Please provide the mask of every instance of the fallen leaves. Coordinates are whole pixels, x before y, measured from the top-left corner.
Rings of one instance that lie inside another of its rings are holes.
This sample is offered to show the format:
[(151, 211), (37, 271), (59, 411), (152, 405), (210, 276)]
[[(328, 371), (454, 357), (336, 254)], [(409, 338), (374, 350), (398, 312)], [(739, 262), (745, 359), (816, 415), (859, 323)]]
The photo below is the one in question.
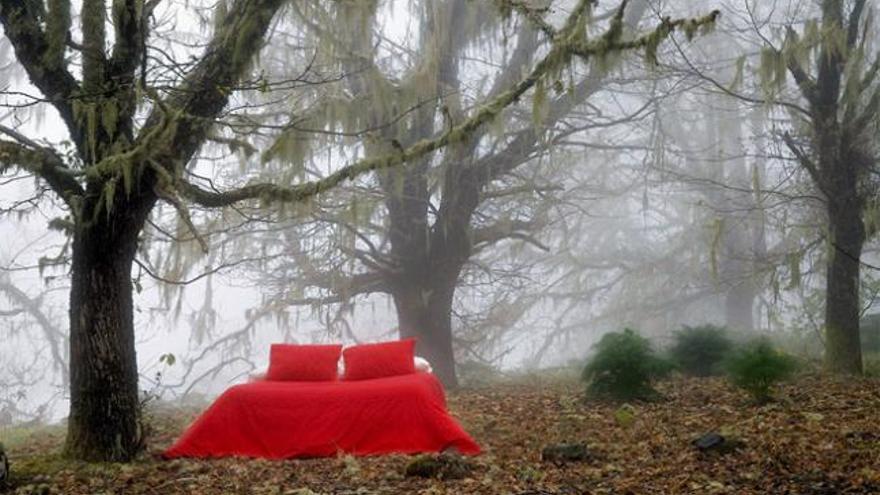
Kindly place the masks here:
[[(456, 476), (407, 477), (405, 472), (416, 456), (396, 456), (275, 461), (235, 459), (162, 461), (155, 455), (168, 445), (194, 416), (192, 411), (157, 417), (151, 456), (133, 465), (85, 465), (45, 459), (61, 445), (61, 435), (41, 437), (10, 448), (14, 486), (10, 490), (25, 493), (83, 494), (104, 493), (147, 494), (224, 493), (288, 495), (457, 494), (533, 494), (548, 495), (632, 493), (637, 494), (703, 493), (711, 494), (788, 493), (795, 494), (880, 493), (880, 382), (806, 376), (780, 388), (777, 402), (756, 407), (721, 379), (674, 378), (658, 385), (665, 400), (627, 405), (623, 419), (620, 404), (584, 402), (580, 385), (573, 382), (546, 384), (507, 384), (449, 394), (450, 410), (485, 449), (485, 454), (465, 459), (470, 469)], [(710, 431), (743, 443), (740, 447), (722, 456), (701, 454), (690, 442)], [(590, 454), (581, 462), (542, 462), (542, 450), (550, 445), (582, 445)]]

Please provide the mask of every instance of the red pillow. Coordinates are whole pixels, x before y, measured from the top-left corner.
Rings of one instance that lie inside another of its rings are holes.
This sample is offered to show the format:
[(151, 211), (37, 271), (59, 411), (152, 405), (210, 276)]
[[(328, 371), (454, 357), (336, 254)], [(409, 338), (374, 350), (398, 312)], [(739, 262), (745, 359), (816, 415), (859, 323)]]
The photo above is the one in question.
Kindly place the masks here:
[(310, 345), (272, 344), (270, 351), (270, 362), (266, 379), (272, 381), (335, 381), (337, 377), (337, 367), (342, 348), (341, 344), (327, 345)]
[(369, 344), (364, 344), (346, 348), (343, 352), (345, 371), (344, 380), (362, 380), (415, 373), (414, 358), (415, 339), (405, 339), (403, 340)]

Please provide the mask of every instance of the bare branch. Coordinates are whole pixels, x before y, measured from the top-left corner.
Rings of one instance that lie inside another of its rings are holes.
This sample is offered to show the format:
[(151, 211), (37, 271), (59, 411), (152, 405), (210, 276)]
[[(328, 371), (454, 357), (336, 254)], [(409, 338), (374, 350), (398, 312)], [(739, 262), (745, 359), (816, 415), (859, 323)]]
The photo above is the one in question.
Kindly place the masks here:
[(52, 63), (49, 44), (40, 24), (38, 12), (34, 10), (43, 3), (24, 0), (0, 0), (0, 22), (3, 26), (4, 32), (14, 47), (17, 59), (25, 69), (31, 81), (49, 100), (59, 112), (69, 129), (76, 129), (76, 124), (69, 98), (79, 89), (79, 84), (63, 65)]
[(542, 225), (542, 222), (536, 221), (517, 221), (503, 220), (492, 225), (480, 228), (474, 229), (472, 239), (475, 246), (482, 244), (491, 245), (505, 239), (518, 239), (533, 245), (544, 251), (550, 251), (549, 247), (532, 236), (532, 233)]
[[(816, 96), (817, 87), (815, 82), (810, 75), (806, 72), (797, 59), (793, 54), (783, 54), (785, 57), (786, 65), (802, 94), (810, 105), (814, 105), (817, 103)], [(787, 31), (788, 43), (798, 43), (798, 34), (791, 26), (787, 26)]]
[[(52, 357), (54, 367), (60, 372), (64, 389), (67, 389), (69, 382), (68, 363), (64, 353), (67, 337), (51, 320), (43, 310), (39, 301), (30, 297), (23, 291), (4, 278), (0, 278), (0, 291), (12, 302), (20, 307), (35, 319), (48, 343)], [(7, 314), (3, 316), (11, 316)]]
[(800, 164), (806, 169), (818, 188), (824, 192), (825, 188), (824, 183), (817, 167), (814, 162), (795, 141), (791, 134), (786, 131), (783, 135), (783, 140), (788, 148), (795, 156)]
[[(206, 139), (216, 117), (227, 105), (231, 89), (247, 70), (252, 59), (262, 47), (263, 39), (275, 14), (282, 5), (284, 0), (237, 0), (223, 20), (203, 56), (183, 81), (165, 101), (165, 105), (177, 114), (175, 131), (168, 144), (155, 159), (170, 170), (186, 165)], [(162, 108), (156, 107), (138, 136), (138, 141), (149, 135), (154, 127), (161, 125), (166, 116)]]

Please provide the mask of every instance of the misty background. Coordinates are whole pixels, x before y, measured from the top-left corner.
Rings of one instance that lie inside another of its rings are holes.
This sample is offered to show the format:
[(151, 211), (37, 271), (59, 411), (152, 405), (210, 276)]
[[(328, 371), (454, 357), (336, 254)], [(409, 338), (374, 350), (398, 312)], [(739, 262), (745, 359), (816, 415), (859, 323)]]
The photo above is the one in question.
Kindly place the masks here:
[[(485, 142), (406, 166), (419, 173), (399, 183), (375, 173), (343, 184), (301, 207), (251, 205), (220, 210), (191, 208), (196, 237), (174, 208), (164, 203), (152, 216), (134, 267), (137, 352), (142, 390), (169, 400), (202, 400), (266, 368), (270, 342), (364, 342), (397, 338), (398, 312), (381, 276), (395, 258), (389, 243), (395, 227), (388, 211), (388, 193), (413, 181), (425, 181), (425, 222), (456, 217), (443, 198), (452, 194), (449, 162), (491, 162), (504, 169), (482, 190), (469, 222), (471, 249), (455, 287), (451, 318), (456, 367), (461, 383), (486, 369), (509, 373), (581, 363), (601, 334), (630, 326), (663, 345), (681, 325), (723, 324), (744, 337), (764, 333), (800, 356), (819, 360), (823, 346), (824, 270), (827, 255), (821, 198), (781, 138), (799, 126), (790, 109), (766, 100), (797, 101), (793, 82), (770, 87), (774, 73), (761, 49), (769, 43), (782, 44), (785, 25), (803, 26), (817, 14), (814, 2), (729, 0), (713, 2), (632, 0), (625, 11), (625, 25), (634, 34), (656, 26), (659, 16), (690, 17), (721, 9), (715, 30), (692, 40), (679, 36), (661, 46), (654, 66), (640, 54), (626, 54), (564, 70), (553, 87), (540, 87), (485, 129)], [(500, 16), (491, 2), (462, 2), (386, 0), (373, 12), (335, 9), (322, 2), (292, 2), (257, 63), (264, 81), (288, 81), (242, 91), (230, 106), (242, 111), (203, 151), (191, 174), (203, 184), (242, 184), (261, 177), (284, 182), (327, 175), (353, 157), (370, 156), (387, 124), (387, 108), (431, 109), (424, 136), (409, 128), (406, 140), (423, 139), (484, 99), (546, 49), (534, 28), (515, 15)], [(67, 315), (69, 276), (67, 235), (51, 225), (67, 213), (31, 175), (5, 172), (0, 179), (0, 424), (60, 420), (67, 414)], [(30, 103), (34, 93), (4, 37), (0, 41), (0, 110), (3, 124), (64, 149), (65, 130), (54, 110)], [(151, 39), (160, 78), (164, 59), (184, 59), (201, 48), (191, 43), (211, 31), (218, 4), (196, 1), (186, 10), (180, 2), (162, 2), (154, 14), (158, 34)], [(869, 314), (878, 291), (876, 243), (869, 239), (862, 260), (862, 308)], [(596, 33), (607, 26), (616, 6), (600, 1), (593, 16)], [(573, 2), (527, 2), (551, 9), (548, 20), (562, 20)], [(533, 142), (518, 155), (503, 146), (530, 133)], [(438, 48), (450, 39), (461, 40), (451, 61)], [(453, 71), (456, 76), (436, 86), (424, 83)], [(444, 60), (456, 67), (423, 72)], [(293, 101), (307, 113), (290, 114)]]

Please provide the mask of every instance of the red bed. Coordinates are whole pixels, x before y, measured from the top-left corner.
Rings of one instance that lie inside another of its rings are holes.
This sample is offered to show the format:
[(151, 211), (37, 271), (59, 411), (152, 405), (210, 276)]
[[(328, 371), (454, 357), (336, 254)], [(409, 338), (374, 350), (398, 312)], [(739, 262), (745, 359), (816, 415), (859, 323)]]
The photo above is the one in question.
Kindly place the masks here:
[(231, 387), (214, 402), (164, 455), (168, 458), (240, 456), (279, 459), (306, 457), (332, 456), (342, 452), (357, 455), (432, 452), (453, 448), (464, 454), (477, 454), (481, 449), (447, 412), (443, 387), (431, 373), (415, 373), (406, 375), (358, 381), (304, 382), (260, 381)]

